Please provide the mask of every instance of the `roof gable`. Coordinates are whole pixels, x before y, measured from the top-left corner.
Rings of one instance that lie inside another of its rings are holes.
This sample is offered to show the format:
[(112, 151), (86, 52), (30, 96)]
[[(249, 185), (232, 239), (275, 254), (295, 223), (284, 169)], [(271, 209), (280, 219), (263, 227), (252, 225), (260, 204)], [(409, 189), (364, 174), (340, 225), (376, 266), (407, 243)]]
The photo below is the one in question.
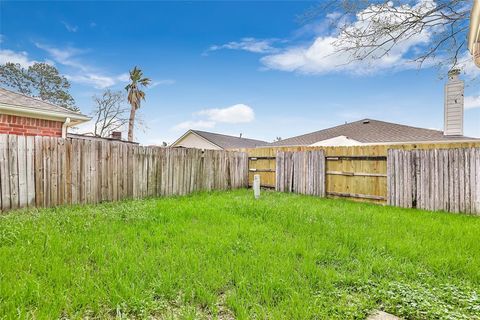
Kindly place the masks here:
[(254, 148), (258, 146), (265, 146), (270, 143), (264, 141), (252, 139), (238, 137), (209, 132), (197, 130), (189, 130), (192, 132), (207, 140), (223, 149), (251, 148)]
[(185, 133), (173, 143), (170, 145), (173, 147), (193, 147), (203, 149), (221, 149), (223, 148), (215, 144), (198, 134), (192, 130), (189, 130)]

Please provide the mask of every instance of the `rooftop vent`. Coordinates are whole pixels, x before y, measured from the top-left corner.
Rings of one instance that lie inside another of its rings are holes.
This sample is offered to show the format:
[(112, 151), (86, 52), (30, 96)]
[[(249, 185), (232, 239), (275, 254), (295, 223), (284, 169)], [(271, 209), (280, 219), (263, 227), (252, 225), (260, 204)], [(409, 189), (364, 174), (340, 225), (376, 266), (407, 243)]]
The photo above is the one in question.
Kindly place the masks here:
[(364, 120), (362, 120), (364, 121), (361, 123), (366, 124), (370, 123), (370, 120), (366, 119)]

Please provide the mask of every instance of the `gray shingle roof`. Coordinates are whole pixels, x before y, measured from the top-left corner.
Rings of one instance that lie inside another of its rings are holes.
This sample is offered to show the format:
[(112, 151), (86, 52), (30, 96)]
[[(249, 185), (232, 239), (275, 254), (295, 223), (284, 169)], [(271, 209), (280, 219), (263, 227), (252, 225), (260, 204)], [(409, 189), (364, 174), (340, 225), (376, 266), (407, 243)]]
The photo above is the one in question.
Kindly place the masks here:
[(363, 143), (388, 143), (441, 141), (470, 140), (478, 140), (478, 138), (471, 138), (463, 136), (444, 136), (442, 131), (415, 127), (382, 121), (369, 119), (365, 119), (337, 126), (306, 134), (297, 136), (272, 143), (271, 146), (301, 146), (310, 145), (320, 141), (340, 136), (345, 136)]
[(89, 118), (79, 112), (76, 112), (60, 106), (55, 105), (51, 103), (19, 93), (15, 92), (2, 88), (0, 88), (0, 104), (3, 104), (15, 107), (21, 107), (22, 109), (29, 110), (32, 112), (39, 111), (52, 113), (61, 116), (65, 116), (81, 120), (79, 119), (89, 120)]
[(215, 133), (203, 131), (195, 130), (190, 130), (195, 133), (218, 146), (224, 149), (247, 148), (254, 148), (258, 146), (265, 146), (270, 144), (264, 141), (237, 137)]

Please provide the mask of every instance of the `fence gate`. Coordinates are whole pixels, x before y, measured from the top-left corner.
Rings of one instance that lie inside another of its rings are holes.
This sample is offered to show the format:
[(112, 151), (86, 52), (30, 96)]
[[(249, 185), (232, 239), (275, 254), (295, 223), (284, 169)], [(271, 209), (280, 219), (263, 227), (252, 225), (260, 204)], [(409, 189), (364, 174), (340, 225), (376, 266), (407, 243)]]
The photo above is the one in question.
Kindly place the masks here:
[(385, 202), (387, 198), (386, 194), (387, 190), (386, 177), (386, 156), (341, 155), (332, 155), (326, 157), (326, 181), (327, 195), (337, 197), (344, 197), (366, 201)]
[(325, 155), (323, 150), (317, 151), (284, 152), (278, 151), (276, 158), (276, 190), (283, 192), (292, 192), (323, 197), (325, 196)]

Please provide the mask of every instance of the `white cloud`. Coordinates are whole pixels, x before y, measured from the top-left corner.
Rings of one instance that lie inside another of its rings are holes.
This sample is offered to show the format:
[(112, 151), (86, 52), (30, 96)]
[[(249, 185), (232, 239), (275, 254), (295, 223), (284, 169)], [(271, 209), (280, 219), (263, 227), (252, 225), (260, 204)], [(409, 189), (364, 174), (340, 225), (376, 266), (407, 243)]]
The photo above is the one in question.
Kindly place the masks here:
[[(65, 77), (72, 82), (78, 83), (100, 89), (107, 88), (121, 83), (125, 83), (129, 81), (129, 73), (123, 73), (116, 75), (108, 75), (85, 63), (79, 57), (89, 51), (72, 47), (61, 48), (48, 45), (43, 43), (35, 42), (35, 46), (40, 49), (45, 51), (49, 55), (53, 61), (46, 60), (47, 63), (55, 64), (59, 64), (67, 67), (65, 71)], [(21, 64), (25, 68), (37, 61), (29, 60), (27, 52), (15, 52), (11, 50), (0, 50), (0, 63), (12, 62)], [(153, 82), (153, 86), (169, 84), (173, 84), (174, 80), (168, 79)]]
[(119, 75), (105, 75), (104, 73), (100, 72), (93, 67), (82, 62), (78, 57), (89, 51), (72, 47), (60, 48), (36, 42), (35, 46), (47, 52), (55, 62), (71, 68), (65, 77), (70, 81), (94, 87), (94, 88), (101, 89), (107, 88), (122, 82), (126, 82), (130, 79), (128, 73), (123, 73)]
[[(392, 6), (389, 10), (381, 11), (377, 5), (372, 5), (357, 13), (355, 17), (342, 16), (337, 12), (327, 14), (325, 18), (319, 21), (305, 25), (294, 33), (294, 38), (313, 34), (314, 39), (307, 43), (282, 48), (278, 45), (290, 42), (287, 40), (246, 38), (220, 45), (213, 45), (205, 53), (222, 49), (241, 50), (267, 55), (260, 59), (265, 68), (307, 74), (324, 74), (334, 72), (341, 72), (360, 75), (371, 74), (386, 70), (400, 70), (418, 68), (418, 63), (412, 62), (409, 56), (416, 50), (422, 49), (431, 42), (435, 32), (440, 29), (433, 22), (418, 30), (413, 30), (407, 39), (397, 42), (391, 49), (387, 44), (381, 45), (388, 37), (376, 39), (376, 44), (380, 45), (376, 53), (361, 61), (352, 59), (352, 55), (346, 52), (339, 52), (338, 46), (345, 35), (363, 30), (366, 35), (374, 22), (378, 24), (407, 19), (412, 16), (421, 15), (436, 7), (436, 3), (432, 0), (417, 0), (414, 6), (408, 3), (393, 7), (393, 1), (382, 5)], [(346, 31), (342, 31), (340, 26), (348, 21), (352, 21)], [(434, 64), (433, 60), (424, 62), (422, 66), (430, 66)]]
[(5, 49), (1, 49), (0, 52), (0, 64), (4, 64), (8, 62), (21, 64), (20, 65), (23, 67), (27, 67), (32, 65), (35, 61), (29, 59), (27, 52), (22, 51), (20, 52), (16, 52), (11, 50)]
[[(172, 79), (164, 79), (162, 80), (152, 81), (150, 88), (153, 88), (160, 85), (172, 85), (176, 83), (176, 81)], [(127, 82), (128, 80), (128, 73), (127, 75)]]
[(480, 96), (465, 96), (464, 103), (465, 109), (467, 109), (480, 108)]
[(264, 57), (260, 60), (267, 68), (308, 74), (324, 74), (332, 72), (346, 72), (361, 75), (370, 74), (384, 70), (391, 69), (409, 69), (417, 67), (416, 64), (405, 58), (405, 55), (414, 45), (425, 42), (423, 35), (420, 34), (416, 43), (410, 44), (398, 45), (396, 51), (374, 60), (353, 61), (348, 53), (342, 52), (337, 52), (337, 48), (334, 44), (338, 39), (332, 36), (318, 37), (309, 47), (295, 47), (289, 48), (278, 54), (270, 55)]
[(180, 131), (184, 131), (190, 129), (210, 129), (214, 127), (216, 123), (213, 121), (203, 120), (199, 120), (197, 121), (185, 121), (178, 124), (173, 127), (173, 130)]
[(178, 131), (190, 129), (210, 129), (215, 127), (217, 123), (230, 123), (228, 124), (247, 123), (253, 121), (255, 117), (253, 109), (249, 106), (244, 104), (238, 104), (224, 108), (214, 108), (202, 110), (193, 114), (193, 116), (202, 117), (205, 119), (186, 121), (182, 122), (174, 126), (172, 129)]
[(61, 21), (61, 22), (67, 30), (67, 31), (72, 32), (77, 32), (79, 28), (77, 27), (79, 26), (73, 25), (72, 25), (64, 21)]
[(121, 74), (116, 76), (110, 76), (95, 72), (86, 72), (82, 71), (75, 74), (68, 74), (64, 76), (71, 81), (93, 87), (99, 89), (104, 89), (118, 84), (127, 82), (129, 77), (125, 78), (125, 74)]
[(230, 123), (245, 123), (250, 122), (254, 120), (254, 112), (252, 108), (244, 104), (237, 104), (232, 106), (224, 108), (218, 108), (206, 109), (197, 113), (200, 115), (206, 116), (209, 120), (217, 122)]
[(102, 89), (110, 87), (116, 84), (121, 82), (125, 82), (123, 75), (117, 76), (105, 76), (100, 74), (90, 73), (82, 73), (84, 74), (72, 75), (66, 75), (65, 77), (70, 81), (87, 85), (92, 86), (98, 89)]
[(214, 45), (210, 47), (207, 51), (215, 51), (224, 49), (237, 50), (242, 50), (255, 53), (265, 53), (274, 52), (276, 49), (271, 45), (277, 40), (271, 39), (257, 39), (248, 37), (242, 39), (239, 41), (234, 41), (221, 45)]
[(130, 80), (129, 73), (123, 73), (118, 76), (117, 77), (118, 80), (124, 82), (128, 82)]
[(48, 45), (42, 43), (34, 42), (36, 47), (45, 51), (57, 62), (63, 65), (69, 66), (83, 70), (88, 69), (83, 64), (79, 62), (76, 58), (80, 55), (87, 52), (86, 50), (81, 50), (73, 47), (59, 48)]
[[(414, 68), (418, 65), (411, 62), (408, 58), (408, 54), (414, 50), (430, 42), (432, 35), (432, 29), (428, 27), (406, 40), (398, 42), (387, 54), (383, 55), (379, 54), (363, 61), (352, 60), (351, 54), (344, 52), (339, 52), (336, 44), (342, 39), (342, 33), (316, 37), (313, 42), (308, 45), (302, 45), (287, 48), (276, 54), (267, 55), (260, 60), (267, 68), (272, 69), (309, 74), (323, 74), (333, 72), (344, 72), (356, 74), (369, 74), (389, 69), (397, 70)], [(368, 33), (368, 26), (373, 15), (370, 7), (358, 13), (356, 22), (354, 21), (351, 28), (367, 29), (366, 33)], [(420, 1), (417, 5), (411, 7), (407, 5), (403, 5), (401, 9), (406, 15), (410, 12), (422, 12), (431, 8), (432, 3), (428, 1)], [(375, 19), (384, 19), (387, 21), (392, 18), (392, 14), (388, 13), (383, 17), (379, 17), (379, 15), (375, 15)], [(377, 42), (380, 43), (385, 39), (381, 39)], [(389, 48), (380, 48), (385, 51)]]

